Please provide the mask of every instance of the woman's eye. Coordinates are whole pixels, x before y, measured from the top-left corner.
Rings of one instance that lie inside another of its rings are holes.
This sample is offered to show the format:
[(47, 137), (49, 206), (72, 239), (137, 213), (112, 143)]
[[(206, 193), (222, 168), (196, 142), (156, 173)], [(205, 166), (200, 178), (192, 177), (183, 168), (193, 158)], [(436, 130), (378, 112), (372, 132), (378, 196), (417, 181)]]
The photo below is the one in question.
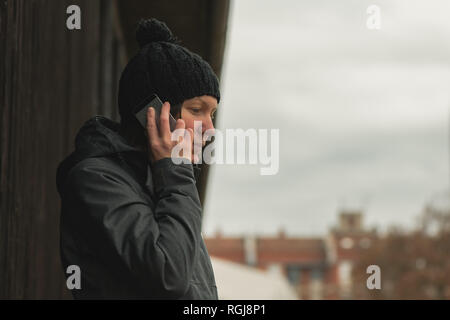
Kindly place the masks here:
[(191, 109), (193, 113), (199, 113), (201, 109)]

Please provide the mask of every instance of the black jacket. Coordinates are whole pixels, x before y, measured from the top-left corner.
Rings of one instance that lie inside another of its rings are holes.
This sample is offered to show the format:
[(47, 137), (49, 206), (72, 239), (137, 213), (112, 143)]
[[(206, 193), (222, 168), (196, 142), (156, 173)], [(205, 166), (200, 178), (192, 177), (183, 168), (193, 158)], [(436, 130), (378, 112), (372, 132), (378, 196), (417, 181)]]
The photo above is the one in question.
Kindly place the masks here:
[(201, 205), (195, 183), (194, 166), (190, 164), (174, 164), (170, 158), (164, 158), (151, 165), (145, 153), (129, 145), (118, 132), (119, 124), (102, 116), (96, 116), (86, 121), (78, 133), (75, 142), (75, 151), (59, 164), (57, 172), (57, 186), (61, 199), (60, 242), (61, 255), (64, 271), (70, 265), (78, 265), (81, 270), (81, 289), (71, 290), (75, 298), (84, 299), (100, 298), (127, 299), (218, 299), (211, 262), (201, 234)]

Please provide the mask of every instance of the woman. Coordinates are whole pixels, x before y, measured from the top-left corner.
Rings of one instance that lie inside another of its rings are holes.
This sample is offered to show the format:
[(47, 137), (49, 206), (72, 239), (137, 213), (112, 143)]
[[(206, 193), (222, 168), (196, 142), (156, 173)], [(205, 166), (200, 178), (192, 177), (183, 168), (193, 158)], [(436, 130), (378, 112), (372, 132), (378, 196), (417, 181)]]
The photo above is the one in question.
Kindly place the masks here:
[[(164, 23), (154, 19), (140, 21), (136, 34), (140, 47), (138, 54), (131, 59), (122, 74), (119, 86), (119, 100), (120, 124), (102, 116), (96, 116), (88, 120), (78, 132), (75, 142), (75, 151), (58, 166), (57, 185), (61, 200), (61, 254), (64, 270), (71, 265), (79, 266), (81, 273), (81, 286), (72, 290), (74, 297), (82, 299), (100, 298), (189, 299), (218, 299), (215, 280), (209, 256), (201, 235), (201, 205), (195, 184), (196, 180), (191, 154), (187, 163), (176, 164), (171, 157), (171, 152), (176, 142), (171, 141), (168, 123), (169, 110), (177, 120), (177, 128), (191, 133), (191, 139), (186, 134), (183, 143), (192, 145), (192, 132), (195, 121), (202, 121), (202, 131), (213, 129), (212, 119), (220, 99), (218, 79), (207, 62), (181, 45)], [(155, 92), (165, 102), (161, 114), (160, 131), (156, 126), (154, 112), (148, 111), (148, 138), (134, 115), (135, 109), (139, 102)]]

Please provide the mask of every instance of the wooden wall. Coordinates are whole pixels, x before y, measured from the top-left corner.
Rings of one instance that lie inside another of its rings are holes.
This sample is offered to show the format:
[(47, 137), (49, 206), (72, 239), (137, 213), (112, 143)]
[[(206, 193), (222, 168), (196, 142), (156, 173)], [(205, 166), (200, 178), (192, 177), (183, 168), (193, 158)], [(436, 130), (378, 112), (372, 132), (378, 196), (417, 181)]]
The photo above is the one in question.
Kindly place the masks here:
[[(73, 139), (81, 124), (94, 114), (103, 114), (117, 119), (115, 103), (117, 76), (121, 71), (120, 44), (111, 26), (113, 22), (113, 1), (91, 0), (8, 0), (0, 2), (0, 163), (0, 298), (52, 298), (71, 297), (65, 288), (59, 253), (59, 217), (60, 203), (56, 188), (55, 178), (57, 165), (73, 148)], [(71, 31), (66, 28), (66, 7), (77, 3), (82, 9), (82, 29)]]
[[(129, 55), (134, 54), (135, 46), (134, 28), (139, 17), (154, 17), (166, 22), (187, 47), (203, 56), (220, 77), (225, 44), (229, 0), (193, 0), (188, 2), (181, 0), (2, 0), (0, 4), (0, 299), (47, 299), (72, 298), (66, 289), (59, 251), (59, 224), (60, 202), (56, 187), (56, 168), (60, 161), (73, 150), (73, 144), (76, 132), (87, 119), (96, 114), (102, 114), (119, 121), (116, 99), (118, 79)], [(67, 30), (66, 25), (66, 8), (73, 3), (81, 7), (81, 30)], [(205, 195), (208, 169), (206, 165), (199, 183), (199, 191), (202, 203)]]

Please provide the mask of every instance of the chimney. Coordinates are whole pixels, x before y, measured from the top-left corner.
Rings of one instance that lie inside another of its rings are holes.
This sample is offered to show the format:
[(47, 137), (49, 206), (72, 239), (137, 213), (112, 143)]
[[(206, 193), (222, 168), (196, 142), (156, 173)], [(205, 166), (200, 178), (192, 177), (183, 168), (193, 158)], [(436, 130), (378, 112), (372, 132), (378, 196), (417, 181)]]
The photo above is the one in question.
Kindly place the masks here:
[(355, 211), (345, 210), (340, 212), (339, 217), (339, 229), (340, 231), (349, 232), (362, 231), (363, 228), (362, 223), (362, 219), (363, 215), (361, 211)]
[(217, 227), (215, 231), (215, 238), (216, 238), (220, 239), (222, 236), (222, 232), (220, 228), (221, 227)]
[(286, 238), (286, 234), (284, 228), (285, 227), (280, 227), (278, 233), (278, 238), (282, 239)]
[(244, 237), (244, 251), (246, 264), (252, 266), (256, 266), (257, 264), (257, 240), (255, 236), (251, 235), (248, 235)]

